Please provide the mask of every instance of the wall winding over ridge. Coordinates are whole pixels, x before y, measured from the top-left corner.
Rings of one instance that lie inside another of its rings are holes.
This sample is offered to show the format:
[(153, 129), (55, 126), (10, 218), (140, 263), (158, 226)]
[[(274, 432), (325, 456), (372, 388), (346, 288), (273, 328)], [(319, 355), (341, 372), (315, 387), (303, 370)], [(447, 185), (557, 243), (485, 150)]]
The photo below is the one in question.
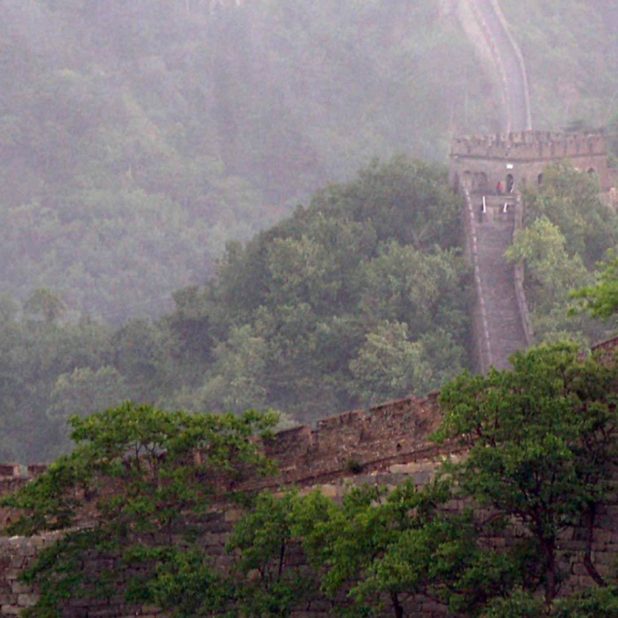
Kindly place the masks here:
[(506, 133), (532, 129), (528, 80), (524, 59), (520, 49), (510, 31), (505, 17), (497, 0), (461, 0), (458, 4), (458, 14), (464, 30), (484, 62), (496, 76), (499, 87), (502, 106), (502, 131)]
[[(455, 458), (458, 454), (448, 447), (439, 447), (428, 440), (429, 434), (436, 429), (439, 419), (437, 393), (423, 399), (409, 398), (387, 402), (367, 410), (357, 410), (320, 420), (315, 429), (304, 426), (281, 432), (264, 444), (265, 453), (277, 462), (280, 472), (278, 477), (255, 480), (242, 484), (244, 489), (279, 489), (286, 486), (294, 486), (302, 489), (319, 488), (325, 495), (335, 498), (341, 497), (350, 483), (364, 483), (394, 485), (410, 478), (419, 484), (426, 483), (433, 474), (439, 462), (452, 451)], [(34, 560), (39, 551), (57, 538), (57, 533), (30, 538), (0, 538), (0, 617), (15, 616), (35, 602), (37, 592), (18, 581), (19, 572)], [(209, 516), (203, 538), (204, 548), (220, 567), (225, 568), (230, 561), (224, 550), (226, 539), (238, 515), (236, 510), (223, 503), (215, 506)], [(64, 614), (65, 618), (152, 616), (160, 615), (155, 608), (126, 607), (121, 597), (88, 604), (78, 598), (69, 603)], [(45, 466), (0, 465), (0, 495), (12, 491), (26, 483), (44, 470)], [(337, 602), (317, 599), (299, 608), (295, 618), (332, 616)], [(417, 606), (422, 616), (442, 616), (442, 609), (428, 599), (419, 599)], [(0, 522), (5, 525), (16, 515), (5, 509), (0, 509)]]

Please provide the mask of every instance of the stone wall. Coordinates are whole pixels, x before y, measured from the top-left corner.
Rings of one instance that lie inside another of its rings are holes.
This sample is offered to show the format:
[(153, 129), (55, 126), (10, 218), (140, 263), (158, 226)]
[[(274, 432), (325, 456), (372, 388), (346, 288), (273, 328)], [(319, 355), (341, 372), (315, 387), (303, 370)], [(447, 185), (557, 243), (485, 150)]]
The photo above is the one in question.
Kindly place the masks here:
[(452, 139), (450, 156), (450, 179), (452, 186), (457, 188), (467, 177), (471, 191), (493, 192), (498, 181), (505, 183), (507, 174), (512, 174), (517, 187), (536, 186), (544, 170), (549, 164), (563, 160), (569, 160), (577, 170), (594, 172), (598, 176), (601, 190), (607, 193), (615, 184), (615, 173), (608, 165), (606, 137), (601, 133), (587, 134), (570, 134), (535, 131), (524, 131), (505, 134), (463, 136)]
[[(427, 439), (440, 421), (436, 395), (423, 399), (410, 398), (389, 402), (365, 411), (354, 411), (324, 419), (314, 428), (300, 427), (279, 433), (264, 446), (267, 454), (278, 461), (281, 473), (278, 477), (251, 483), (252, 488), (268, 487), (274, 490), (293, 484), (303, 490), (318, 488), (326, 495), (335, 499), (342, 496), (350, 484), (372, 483), (393, 486), (411, 478), (417, 484), (427, 483), (445, 457), (459, 458), (465, 454), (451, 445), (437, 447)], [(39, 551), (58, 537), (55, 533), (33, 538), (0, 538), (0, 617), (13, 617), (36, 601), (36, 592), (18, 581), (19, 572), (33, 561)], [(592, 560), (602, 576), (612, 575), (618, 557), (618, 501), (609, 501), (598, 513), (592, 550)], [(225, 567), (229, 560), (224, 551), (225, 541), (240, 513), (221, 504), (215, 506), (207, 517), (201, 543), (220, 566)], [(119, 598), (88, 603), (75, 599), (65, 611), (66, 618), (127, 618), (132, 615), (152, 618), (162, 615), (154, 608), (126, 607)], [(583, 559), (586, 545), (586, 531), (582, 529), (564, 538), (560, 546), (575, 556), (569, 579), (562, 588), (566, 592), (594, 585), (585, 567)], [(14, 490), (41, 472), (45, 467), (0, 466), (0, 494)], [(326, 618), (334, 615), (334, 608), (344, 603), (344, 598), (334, 602), (319, 598), (299, 607), (293, 618)], [(410, 601), (409, 615), (424, 618), (442, 618), (448, 615), (446, 609), (430, 599), (418, 597)], [(609, 359), (618, 351), (618, 337), (595, 347)], [(486, 540), (497, 547), (508, 545), (512, 539), (501, 536)], [(0, 517), (4, 523), (14, 514), (0, 510)], [(618, 487), (618, 468), (615, 481)]]
[[(472, 332), (474, 344), (475, 367), (481, 373), (486, 373), (491, 366), (501, 369), (509, 367), (509, 359), (512, 354), (529, 346), (532, 341), (532, 329), (523, 284), (524, 269), (522, 264), (511, 265), (503, 255), (512, 242), (514, 232), (523, 225), (523, 203), (519, 191), (513, 196), (486, 196), (472, 195), (464, 182), (460, 190), (464, 197), (465, 205), (463, 216), (466, 241), (466, 254), (472, 267), (475, 298), (472, 310)], [(503, 211), (506, 203), (508, 211)]]
[(508, 159), (515, 161), (531, 161), (539, 159), (543, 159), (547, 161), (559, 159), (570, 159), (582, 156), (607, 156), (607, 147), (604, 135), (600, 133), (566, 133), (542, 131), (522, 131), (503, 134), (484, 134), (465, 136), (454, 138), (451, 144), (451, 155), (468, 157)]
[[(384, 403), (367, 410), (357, 410), (320, 420), (315, 428), (303, 426), (280, 432), (263, 445), (267, 455), (277, 461), (280, 472), (279, 476), (246, 482), (243, 489), (280, 489), (286, 486), (294, 486), (306, 490), (318, 488), (327, 496), (337, 499), (343, 495), (351, 483), (358, 484), (364, 483), (394, 485), (410, 478), (419, 484), (426, 483), (434, 473), (439, 461), (454, 449), (435, 445), (427, 439), (439, 422), (437, 398), (436, 394), (424, 399), (408, 398)], [(31, 538), (0, 538), (0, 616), (15, 616), (35, 602), (37, 592), (18, 581), (19, 572), (32, 563), (39, 551), (59, 537), (54, 533)], [(239, 515), (237, 510), (221, 503), (214, 506), (207, 519), (202, 542), (205, 550), (222, 569), (230, 562), (224, 548), (227, 537)], [(68, 618), (98, 618), (159, 615), (155, 608), (126, 607), (121, 597), (87, 604), (77, 599), (70, 603), (64, 615)], [(44, 470), (44, 466), (0, 465), (0, 494), (5, 494), (22, 486)], [(334, 615), (334, 605), (343, 603), (343, 599), (335, 603), (324, 599), (316, 599), (297, 610), (295, 618), (319, 618)], [(444, 615), (442, 610), (429, 600), (419, 598), (417, 606), (427, 618)], [(5, 525), (17, 515), (9, 509), (0, 509), (0, 520)]]
[(489, 368), (491, 361), (491, 346), (489, 332), (487, 309), (484, 301), (480, 273), (480, 264), (477, 233), (474, 219), (475, 215), (473, 203), (468, 188), (464, 183), (461, 190), (464, 196), (465, 204), (463, 215), (466, 244), (466, 252), (469, 263), (472, 265), (475, 297), (472, 313), (472, 327), (474, 346), (474, 359), (477, 370), (484, 374)]
[(382, 470), (393, 464), (413, 461), (437, 455), (441, 450), (427, 440), (429, 434), (436, 429), (439, 421), (437, 393), (423, 399), (409, 398), (384, 403), (367, 410), (356, 410), (320, 420), (314, 429), (305, 426), (278, 433), (271, 442), (265, 444), (266, 454), (278, 462), (281, 474), (278, 478), (264, 480), (264, 485), (273, 486), (282, 484), (300, 486), (311, 485), (350, 475), (350, 468), (372, 471)]

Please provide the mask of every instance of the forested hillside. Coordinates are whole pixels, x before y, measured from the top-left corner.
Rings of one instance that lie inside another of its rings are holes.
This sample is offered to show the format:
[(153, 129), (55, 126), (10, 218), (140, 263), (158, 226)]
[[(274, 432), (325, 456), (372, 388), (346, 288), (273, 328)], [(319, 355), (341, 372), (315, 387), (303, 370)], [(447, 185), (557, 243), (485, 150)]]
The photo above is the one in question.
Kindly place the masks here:
[[(170, 304), (173, 289), (207, 280), (226, 240), (246, 238), (288, 212), (302, 198), (331, 179), (345, 178), (376, 155), (406, 152), (434, 160), (445, 157), (449, 127), (484, 126), (483, 76), (474, 76), (474, 56), (453, 18), (441, 14), (437, 0), (420, 4), (321, 0), (317, 2), (261, 1), (210, 11), (210, 3), (179, 0), (32, 0), (27, 2), (1, 1), (0, 50), (0, 287), (23, 300), (35, 288), (48, 287), (59, 293), (75, 316), (84, 311), (118, 323), (128, 316), (161, 314)], [(470, 103), (462, 107), (457, 93), (469, 82)]]
[(552, 129), (570, 126), (604, 127), (612, 118), (618, 123), (618, 104), (616, 100), (618, 85), (618, 4), (605, 0), (499, 0), (514, 34), (522, 49), (528, 72), (534, 129)]
[[(60, 294), (75, 318), (83, 311), (119, 324), (129, 316), (160, 315), (171, 306), (170, 293), (177, 288), (207, 281), (227, 239), (245, 239), (287, 214), (300, 201), (328, 181), (346, 179), (373, 157), (400, 153), (443, 162), (452, 133), (496, 129), (498, 97), (455, 18), (452, 1), (432, 0), (416, 3), (405, 0), (257, 0), (240, 5), (193, 0), (1, 0), (0, 39), (0, 287), (22, 301), (36, 288), (48, 287)], [(524, 48), (531, 75), (535, 125), (556, 127), (576, 119), (601, 126), (612, 117), (616, 84), (615, 11), (608, 3), (579, 0), (556, 3), (528, 0), (502, 3)]]
[[(0, 304), (0, 404), (2, 411), (1, 460), (47, 460), (66, 447), (66, 418), (114, 406), (125, 400), (154, 403), (165, 409), (239, 412), (247, 408), (275, 408), (283, 412), (284, 423), (313, 421), (336, 412), (414, 393), (421, 396), (471, 367), (469, 331), (471, 276), (461, 251), (460, 199), (447, 188), (445, 168), (398, 156), (385, 163), (372, 162), (351, 182), (327, 186), (291, 216), (245, 243), (230, 243), (216, 268), (216, 275), (204, 286), (190, 286), (174, 293), (175, 308), (157, 320), (134, 318), (115, 328), (91, 317), (73, 321), (61, 299), (50, 290), (37, 290), (22, 304), (5, 297)], [(618, 245), (618, 215), (599, 200), (595, 178), (563, 164), (546, 169), (543, 186), (526, 194), (527, 226), (506, 254), (512, 259), (525, 261), (528, 298), (538, 342), (574, 337), (586, 346), (616, 332), (617, 318), (601, 323), (582, 313), (570, 314), (572, 290), (592, 285), (600, 262)]]
[[(46, 460), (63, 448), (66, 416), (108, 407), (124, 399), (153, 402), (167, 408), (240, 410), (248, 406), (280, 408), (290, 421), (308, 421), (347, 408), (405, 394), (428, 392), (468, 365), (468, 273), (460, 253), (459, 200), (447, 190), (444, 169), (408, 156), (443, 162), (453, 132), (496, 130), (498, 99), (455, 18), (452, 1), (256, 0), (239, 6), (193, 0), (0, 0), (0, 290), (0, 398), (2, 430), (0, 460)], [(533, 23), (514, 2), (503, 2), (525, 49), (539, 124), (610, 122), (615, 102), (615, 12), (605, 4), (573, 0), (561, 4), (526, 1)], [(566, 171), (557, 170), (538, 196), (530, 195), (530, 231), (512, 251), (527, 261), (533, 315), (539, 338), (556, 338), (567, 331), (584, 340), (606, 332), (584, 318), (566, 320), (569, 288), (591, 284), (595, 263), (617, 240), (616, 221), (597, 201), (591, 179), (559, 180)], [(552, 109), (566, 90), (568, 107), (559, 118)], [(584, 39), (584, 22), (592, 24), (593, 38)], [(369, 163), (378, 154), (388, 163)]]
[(66, 418), (72, 414), (84, 415), (129, 399), (175, 409), (240, 412), (244, 409), (274, 407), (284, 412), (286, 422), (310, 422), (324, 415), (415, 392), (419, 395), (438, 387), (468, 365), (468, 270), (460, 250), (459, 199), (447, 187), (445, 169), (400, 157), (383, 164), (373, 163), (350, 183), (331, 186), (315, 194), (308, 207), (299, 207), (292, 217), (253, 238), (246, 246), (231, 244), (218, 266), (217, 275), (205, 288), (190, 287), (175, 293), (176, 309), (156, 322), (136, 318), (115, 329), (91, 319), (69, 320), (61, 300), (50, 291), (38, 290), (20, 307), (6, 298), (0, 308), (0, 332), (2, 435), (0, 459), (28, 461), (49, 458), (65, 445)]

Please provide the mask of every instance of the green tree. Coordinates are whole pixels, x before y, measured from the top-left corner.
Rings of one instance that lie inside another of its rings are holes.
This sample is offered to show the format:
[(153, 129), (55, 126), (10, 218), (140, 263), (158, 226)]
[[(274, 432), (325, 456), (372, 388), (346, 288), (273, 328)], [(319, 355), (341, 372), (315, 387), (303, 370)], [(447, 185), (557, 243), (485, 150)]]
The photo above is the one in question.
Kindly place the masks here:
[(58, 320), (63, 314), (66, 308), (62, 300), (49, 289), (36, 289), (24, 303), (23, 308), (25, 314), (31, 316), (35, 319), (42, 318), (46, 323), (50, 324)]
[(414, 606), (411, 602), (415, 595), (422, 594), (450, 606), (455, 611), (473, 612), (493, 595), (505, 594), (513, 584), (508, 560), (492, 552), (482, 550), (479, 546), (475, 527), (470, 511), (459, 514), (449, 513), (444, 507), (451, 494), (448, 483), (441, 479), (418, 489), (409, 481), (390, 491), (383, 487), (363, 486), (351, 489), (339, 505), (317, 493), (301, 499), (295, 507), (293, 531), (297, 534), (311, 564), (321, 573), (322, 590), (332, 599), (340, 599), (344, 592), (350, 604), (347, 616), (383, 616), (385, 607), (396, 618), (414, 614)]
[(605, 587), (588, 589), (557, 602), (555, 610), (552, 615), (558, 618), (594, 618), (597, 616), (603, 616), (607, 618), (618, 618), (618, 590), (615, 585)]
[[(213, 587), (204, 585), (202, 594), (214, 603), (221, 591), (210, 558), (193, 545), (192, 519), (205, 512), (213, 491), (250, 470), (253, 474), (268, 471), (270, 467), (252, 439), (256, 432), (267, 432), (276, 421), (276, 415), (247, 412), (241, 416), (197, 414), (160, 411), (149, 406), (126, 404), (86, 418), (74, 417), (70, 420), (75, 449), (52, 464), (44, 474), (5, 500), (4, 504), (25, 510), (23, 516), (11, 526), (11, 531), (26, 534), (70, 527), (94, 509), (97, 515), (93, 526), (69, 532), (63, 539), (44, 551), (24, 578), (41, 586), (41, 597), (30, 615), (60, 616), (62, 602), (77, 597), (91, 598), (114, 596), (121, 590), (129, 602), (160, 602), (166, 597), (163, 591), (179, 593), (174, 577), (184, 575), (187, 587), (213, 582)], [(87, 557), (92, 569), (78, 568)]]
[(423, 356), (423, 344), (409, 341), (407, 335), (408, 331), (407, 324), (387, 321), (378, 324), (374, 332), (367, 333), (365, 344), (360, 348), (356, 357), (349, 363), (355, 390), (368, 405), (392, 397), (400, 397), (415, 392), (421, 392), (427, 388), (431, 369)]
[(4, 403), (2, 416), (6, 425), (7, 444), (3, 457), (15, 459), (19, 461), (44, 462), (52, 460), (64, 447), (64, 427), (48, 413), (52, 405), (52, 392), (57, 379), (61, 374), (69, 374), (78, 368), (95, 370), (111, 362), (110, 331), (95, 321), (84, 319), (77, 322), (50, 322), (44, 319), (26, 317), (21, 319), (16, 317), (4, 322), (0, 327), (0, 347), (4, 364), (3, 378), (0, 382), (0, 397)]
[(234, 615), (242, 616), (281, 617), (290, 616), (293, 609), (317, 595), (319, 587), (317, 575), (308, 570), (299, 558), (300, 546), (299, 540), (293, 537), (294, 511), (299, 505), (299, 499), (296, 493), (288, 493), (279, 498), (266, 491), (258, 495), (245, 516), (236, 524), (227, 544), (227, 549), (235, 558), (230, 577), (234, 591)]
[(484, 618), (540, 618), (547, 615), (543, 603), (543, 599), (531, 593), (520, 589), (515, 591), (507, 597), (499, 597), (490, 602), (485, 610), (481, 615)]
[(115, 331), (110, 341), (113, 351), (112, 364), (124, 378), (129, 389), (130, 398), (135, 401), (153, 403), (162, 395), (175, 385), (174, 380), (179, 377), (171, 373), (171, 359), (169, 353), (169, 342), (166, 331), (147, 319), (134, 319), (129, 321)]
[(89, 368), (78, 368), (69, 373), (62, 374), (57, 378), (51, 395), (52, 403), (49, 412), (52, 417), (58, 417), (66, 421), (70, 416), (79, 415), (84, 416), (113, 407), (127, 398), (128, 390), (121, 374), (114, 367), (104, 366), (96, 370)]
[[(445, 416), (438, 438), (457, 438), (469, 448), (467, 459), (452, 468), (462, 494), (478, 501), (481, 506), (492, 509), (508, 530), (514, 523), (524, 528), (529, 536), (521, 544), (529, 543), (538, 554), (538, 583), (543, 585), (545, 604), (550, 608), (557, 595), (563, 575), (559, 559), (560, 554), (559, 539), (564, 532), (585, 521), (589, 528), (591, 541), (597, 504), (605, 498), (610, 490), (610, 463), (616, 454), (615, 447), (618, 422), (616, 388), (617, 368), (604, 366), (593, 358), (583, 358), (575, 345), (563, 343), (536, 348), (512, 356), (513, 371), (492, 371), (486, 376), (462, 375), (443, 389), (440, 400)], [(599, 583), (604, 583), (591, 560), (589, 544), (583, 560), (591, 576)], [(528, 589), (534, 590), (533, 581), (528, 584)]]
[(197, 395), (201, 400), (201, 406), (212, 409), (236, 412), (249, 408), (265, 408), (267, 392), (263, 385), (267, 356), (267, 345), (263, 338), (256, 335), (248, 324), (231, 330), (227, 340), (215, 347), (214, 354), (215, 360), (211, 369), (211, 376)]
[[(443, 169), (399, 156), (384, 163), (375, 161), (349, 183), (330, 186), (315, 195), (308, 207), (299, 207), (293, 216), (255, 237), (245, 246), (231, 243), (221, 261), (217, 279), (201, 289), (186, 289), (175, 312), (164, 320), (169, 330), (173, 355), (180, 360), (177, 375), (186, 376), (183, 383), (161, 397), (167, 406), (176, 401), (192, 408), (240, 409), (244, 407), (266, 405), (292, 413), (302, 422), (311, 422), (326, 409), (337, 411), (367, 402), (435, 388), (466, 364), (465, 343), (468, 323), (465, 287), (466, 268), (457, 247), (460, 238), (456, 220), (460, 201), (449, 189)], [(380, 339), (385, 321), (407, 331), (383, 337), (393, 349), (377, 352), (368, 341)], [(190, 358), (197, 360), (189, 369), (178, 330), (189, 349), (206, 335), (207, 349), (200, 360), (198, 351), (191, 351)], [(390, 360), (397, 360), (396, 377), (388, 376)]]
[(534, 331), (538, 339), (552, 338), (556, 333), (583, 331), (594, 336), (595, 329), (581, 320), (575, 321), (569, 317), (570, 299), (571, 291), (586, 284), (591, 276), (582, 261), (579, 254), (569, 255), (566, 238), (557, 226), (543, 215), (517, 234), (512, 245), (506, 251), (506, 258), (514, 262), (524, 260), (526, 268), (526, 279), (527, 297), (531, 308)]
[(541, 217), (517, 234), (513, 244), (506, 252), (507, 259), (514, 261), (525, 260), (528, 272), (532, 280), (528, 283), (532, 289), (534, 302), (540, 306), (540, 310), (549, 311), (556, 303), (564, 302), (571, 290), (579, 286), (586, 280), (588, 273), (579, 256), (569, 256), (567, 249), (567, 241), (558, 227), (545, 217)]
[(598, 280), (596, 285), (582, 288), (574, 292), (572, 296), (583, 301), (583, 308), (587, 310), (595, 317), (608, 318), (618, 312), (618, 258), (614, 258), (610, 257), (602, 267), (598, 275)]
[[(72, 372), (62, 374), (56, 379), (51, 393), (47, 415), (55, 422), (65, 426), (68, 418), (75, 415), (84, 416), (111, 408), (119, 405), (129, 397), (129, 390), (122, 375), (115, 368), (108, 366), (103, 366), (95, 370), (88, 367), (75, 368)], [(69, 447), (68, 440), (64, 439), (63, 449)]]
[(379, 255), (370, 261), (363, 270), (363, 286), (361, 308), (366, 319), (394, 320), (407, 323), (413, 336), (428, 332), (439, 326), (449, 330), (460, 339), (465, 308), (464, 303), (458, 304), (453, 292), (459, 287), (465, 268), (462, 260), (454, 250), (435, 250), (430, 253), (421, 251), (410, 245), (402, 246), (394, 240), (380, 246)]
[(553, 223), (562, 233), (566, 240), (566, 250), (570, 256), (579, 255), (586, 265), (590, 266), (603, 257), (604, 252), (618, 243), (618, 216), (599, 199), (598, 181), (595, 176), (576, 170), (568, 161), (548, 166), (543, 173), (543, 183), (539, 190), (526, 193), (526, 209), (528, 224), (543, 216)]

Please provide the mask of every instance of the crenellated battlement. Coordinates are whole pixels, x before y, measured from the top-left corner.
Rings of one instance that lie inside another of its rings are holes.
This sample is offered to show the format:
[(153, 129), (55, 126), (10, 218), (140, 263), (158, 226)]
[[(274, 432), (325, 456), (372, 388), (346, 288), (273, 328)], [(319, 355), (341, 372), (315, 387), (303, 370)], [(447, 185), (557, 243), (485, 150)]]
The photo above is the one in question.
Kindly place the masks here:
[(452, 139), (450, 155), (450, 183), (457, 191), (463, 182), (472, 193), (491, 193), (500, 181), (504, 187), (514, 184), (516, 188), (536, 186), (541, 183), (544, 170), (550, 164), (568, 159), (575, 168), (596, 175), (602, 192), (608, 192), (615, 184), (615, 176), (608, 164), (608, 150), (605, 136), (602, 132), (566, 133), (543, 131), (522, 131), (520, 132), (459, 136)]
[[(293, 485), (303, 490), (314, 488), (333, 498), (341, 498), (352, 484), (377, 484), (393, 486), (409, 480), (421, 486), (431, 480), (445, 457), (458, 461), (464, 454), (459, 446), (446, 444), (439, 447), (427, 439), (440, 420), (436, 393), (424, 399), (410, 398), (387, 402), (366, 410), (355, 410), (320, 420), (315, 428), (304, 426), (280, 432), (264, 444), (264, 451), (278, 463), (280, 472), (278, 477), (253, 483), (250, 487), (276, 489), (282, 485)], [(31, 537), (0, 537), (0, 616), (14, 616), (34, 604), (38, 592), (17, 579), (19, 572), (32, 563), (40, 552), (62, 536), (62, 531)], [(226, 503), (215, 502), (203, 521), (202, 540), (205, 552), (216, 559), (216, 565), (223, 569), (229, 568), (231, 559), (225, 550), (226, 542), (240, 512)], [(128, 606), (121, 594), (109, 599), (89, 601), (79, 598), (68, 601), (63, 614), (68, 617), (97, 616), (101, 618), (136, 615), (164, 618), (164, 614), (153, 606), (146, 607)], [(609, 574), (616, 559), (618, 506), (612, 503), (599, 509), (595, 523), (595, 543), (592, 548), (603, 575)], [(21, 486), (45, 470), (45, 466), (0, 465), (0, 495)], [(320, 597), (312, 599), (292, 614), (296, 618), (327, 618), (342, 607), (340, 598), (334, 601)], [(447, 608), (428, 598), (417, 596), (408, 600), (411, 614), (425, 618), (442, 618), (449, 615)], [(563, 587), (568, 591), (590, 587), (592, 581), (580, 560), (573, 563), (573, 573)], [(584, 554), (586, 537), (582, 529), (565, 547), (571, 553)], [(595, 347), (610, 360), (618, 349), (618, 337)], [(8, 509), (0, 509), (0, 525), (4, 526), (17, 514)], [(488, 542), (502, 548), (510, 537), (498, 535), (486, 538)], [(105, 556), (103, 568), (110, 569), (110, 559)]]
[(607, 156), (607, 146), (605, 136), (601, 133), (564, 133), (544, 131), (523, 131), (505, 134), (497, 134), (462, 136), (453, 139), (451, 146), (451, 157), (475, 157), (487, 159), (506, 159), (514, 161), (529, 161), (565, 159), (594, 156)]
[(280, 472), (279, 478), (263, 480), (263, 485), (284, 484), (304, 485), (313, 483), (318, 479), (331, 478), (350, 475), (350, 467), (358, 466), (364, 469), (377, 469), (400, 461), (410, 461), (427, 452), (440, 450), (428, 442), (428, 435), (436, 429), (440, 418), (436, 392), (425, 399), (410, 397), (385, 403), (366, 410), (354, 410), (318, 421), (315, 429), (306, 426), (298, 427), (278, 433), (264, 445), (266, 454), (277, 462)]
[[(263, 444), (265, 454), (276, 462), (280, 472), (278, 476), (249, 480), (249, 487), (270, 487), (295, 484), (300, 486), (311, 485), (321, 479), (331, 479), (349, 476), (351, 467), (360, 467), (366, 470), (377, 470), (394, 463), (407, 462), (440, 450), (428, 441), (429, 434), (436, 429), (440, 418), (437, 401), (437, 392), (426, 398), (409, 397), (384, 403), (365, 410), (354, 410), (319, 420), (316, 427), (300, 426), (276, 433)], [(0, 466), (0, 495), (11, 492), (44, 472), (48, 466), (41, 464), (23, 465), (7, 464)], [(6, 522), (8, 515), (0, 507), (0, 523)]]

